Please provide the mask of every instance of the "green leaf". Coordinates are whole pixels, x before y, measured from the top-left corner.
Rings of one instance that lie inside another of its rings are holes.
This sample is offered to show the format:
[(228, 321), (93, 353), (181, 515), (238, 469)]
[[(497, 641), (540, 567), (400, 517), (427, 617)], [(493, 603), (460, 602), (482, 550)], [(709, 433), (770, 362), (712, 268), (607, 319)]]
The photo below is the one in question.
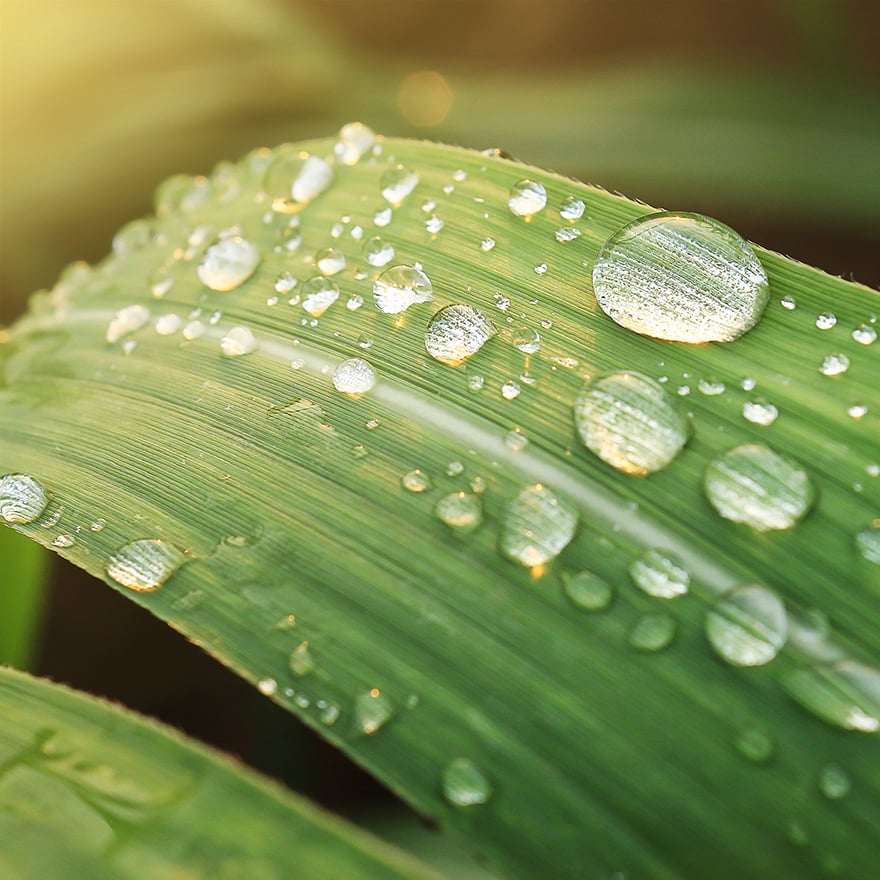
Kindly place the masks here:
[[(871, 877), (880, 841), (880, 736), (838, 728), (819, 718), (850, 703), (814, 679), (816, 666), (841, 656), (876, 665), (880, 643), (880, 567), (857, 551), (856, 536), (878, 516), (879, 345), (858, 344), (850, 332), (877, 314), (878, 294), (759, 249), (772, 297), (759, 326), (734, 343), (689, 346), (638, 336), (610, 322), (594, 300), (590, 271), (607, 236), (649, 208), (573, 181), (494, 156), (389, 138), (354, 167), (336, 166), (334, 186), (296, 213), (303, 239), (297, 251), (274, 251), (278, 232), (251, 155), (237, 167), (238, 194), (224, 177), (211, 190), (176, 183), (184, 207), (155, 221), (153, 238), (85, 273), (74, 271), (9, 331), (0, 424), (6, 438), (0, 471), (32, 474), (65, 512), (51, 528), (25, 524), (21, 530), (48, 546), (62, 533), (77, 539), (59, 552), (156, 613), (324, 734), (428, 816), (457, 831), (511, 875), (674, 877), (819, 876)], [(620, 369), (664, 380), (693, 425), (693, 438), (672, 465), (643, 479), (618, 472), (587, 451), (573, 428), (572, 408), (586, 378)], [(802, 523), (790, 530), (760, 533), (720, 518), (703, 496), (702, 479), (709, 461), (733, 446), (758, 441), (806, 467), (819, 499)], [(720, 660), (703, 635), (706, 614), (731, 586), (764, 583), (785, 601), (792, 636), (773, 663), (742, 670)], [(545, 483), (576, 507), (581, 525), (558, 559), (528, 570), (498, 551), (505, 509), (526, 485)], [(373, 307), (374, 268), (362, 256), (362, 243), (377, 234), (396, 249), (391, 265), (420, 263), (433, 283), (434, 301), (391, 316)], [(426, 355), (424, 331), (435, 310), (457, 302), (478, 307), (499, 330), (467, 363), (453, 368)], [(212, 237), (235, 223), (263, 255), (255, 274), (233, 291), (218, 294), (201, 285), (196, 269)], [(690, 576), (689, 593), (670, 602), (650, 597), (634, 586), (628, 570), (649, 549), (675, 553)], [(346, 256), (338, 301), (317, 318), (297, 302), (319, 251), (331, 245)], [(613, 586), (616, 598), (603, 613), (583, 613), (564, 595), (565, 577), (588, 568)], [(458, 491), (480, 498), (483, 524), (459, 536), (434, 513), (438, 500)], [(330, 378), (338, 362), (357, 355), (372, 363), (380, 383), (358, 400), (336, 391)], [(383, 223), (380, 177), (396, 161), (420, 173), (416, 190)], [(526, 176), (546, 186), (549, 206), (526, 222), (507, 210), (509, 188)], [(120, 585), (149, 586), (131, 571), (130, 541), (175, 572), (154, 592), (133, 592)], [(108, 344), (105, 335), (118, 310), (134, 305), (149, 309), (150, 321)], [(223, 358), (219, 342), (237, 326), (252, 331), (257, 351)], [(166, 313), (201, 323), (202, 335), (159, 335), (152, 322)], [(743, 406), (760, 396), (778, 407), (777, 421), (762, 427), (743, 418)], [(454, 804), (443, 796), (451, 781), (482, 792), (484, 803)], [(825, 355), (845, 352), (851, 367), (839, 377), (819, 374)], [(541, 335), (541, 350), (528, 354), (513, 345), (521, 325)], [(586, 201), (585, 217), (569, 223), (557, 211), (569, 195)], [(828, 797), (823, 781), (841, 770), (850, 784), (844, 797)], [(323, 157), (332, 151), (327, 139), (297, 146)], [(816, 315), (831, 310), (838, 321), (829, 331), (816, 328)], [(877, 697), (856, 691), (859, 708), (870, 717)], [(286, 271), (299, 282), (281, 295), (274, 284)], [(173, 280), (161, 298), (150, 297), (156, 278)], [(699, 392), (700, 380), (727, 388), (715, 396)], [(560, 226), (582, 232), (570, 242), (556, 240)]]
[(33, 656), (43, 607), (45, 580), (50, 558), (41, 547), (22, 538), (10, 530), (2, 530), (0, 534), (0, 556), (5, 561), (0, 590), (0, 663), (23, 668), (29, 664)]
[(321, 811), (243, 767), (156, 724), (84, 694), (7, 669), (0, 669), (0, 834), (0, 876), (14, 878), (168, 878), (177, 877), (274, 880), (287, 877), (428, 878), (437, 876), (401, 853)]

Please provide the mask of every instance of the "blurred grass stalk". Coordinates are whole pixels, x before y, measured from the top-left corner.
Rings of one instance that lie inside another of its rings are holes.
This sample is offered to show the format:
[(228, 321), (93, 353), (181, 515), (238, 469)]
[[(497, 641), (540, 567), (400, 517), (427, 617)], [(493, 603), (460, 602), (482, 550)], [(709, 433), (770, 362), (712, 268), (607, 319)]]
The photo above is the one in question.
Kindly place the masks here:
[(51, 556), (42, 547), (8, 528), (0, 528), (0, 558), (3, 562), (3, 576), (0, 585), (0, 665), (6, 664), (21, 669), (28, 669), (35, 656), (46, 595), (46, 584)]

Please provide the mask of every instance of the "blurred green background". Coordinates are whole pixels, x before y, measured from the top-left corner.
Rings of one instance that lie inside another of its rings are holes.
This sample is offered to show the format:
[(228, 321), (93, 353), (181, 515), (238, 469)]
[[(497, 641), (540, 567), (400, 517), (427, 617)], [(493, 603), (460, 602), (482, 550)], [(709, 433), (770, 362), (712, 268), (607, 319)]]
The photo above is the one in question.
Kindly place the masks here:
[[(435, 139), (478, 148), (499, 147), (517, 158), (622, 192), (659, 207), (700, 211), (723, 220), (751, 239), (832, 272), (880, 287), (880, 3), (870, 0), (334, 0), (0, 0), (0, 250), (0, 325), (22, 313), (30, 291), (51, 285), (64, 264), (76, 259), (99, 260), (121, 223), (150, 211), (155, 185), (174, 172), (207, 173), (219, 160), (235, 158), (257, 146), (332, 134), (346, 121), (359, 120), (386, 134)], [(39, 646), (31, 652), (32, 669), (94, 692), (109, 695), (235, 753), (348, 815), (374, 812), (391, 797), (291, 718), (123, 597), (56, 561)], [(0, 619), (26, 621), (35, 604), (9, 598), (19, 581), (6, 570)]]

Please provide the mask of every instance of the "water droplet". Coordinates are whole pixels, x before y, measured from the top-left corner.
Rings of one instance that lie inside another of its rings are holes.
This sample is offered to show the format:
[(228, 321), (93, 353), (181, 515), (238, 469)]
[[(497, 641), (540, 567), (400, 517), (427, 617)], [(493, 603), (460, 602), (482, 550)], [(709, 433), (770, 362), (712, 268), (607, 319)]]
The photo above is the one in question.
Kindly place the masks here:
[(384, 227), (390, 224), (393, 215), (390, 207), (377, 210), (374, 215), (373, 221), (375, 226), (380, 227)]
[(669, 614), (646, 614), (641, 616), (629, 634), (628, 641), (630, 646), (640, 651), (651, 652), (661, 651), (670, 645), (674, 639), (677, 631), (677, 621)]
[(751, 377), (746, 377), (741, 380), (740, 385), (742, 389), (746, 391), (750, 391), (755, 388), (757, 383), (755, 379)]
[(275, 679), (267, 677), (258, 681), (257, 687), (261, 694), (268, 697), (273, 696), (277, 691), (277, 683)]
[(569, 196), (562, 202), (559, 213), (561, 218), (570, 221), (575, 221), (579, 219), (583, 216), (585, 209), (585, 203), (580, 199), (574, 196)]
[(508, 431), (504, 438), (505, 446), (515, 452), (520, 452), (526, 448), (529, 442), (527, 437), (519, 431), (519, 429)]
[(157, 188), (154, 198), (156, 212), (159, 217), (166, 217), (178, 212), (191, 213), (211, 197), (211, 189), (207, 178), (201, 176), (197, 177), (182, 174), (178, 174), (166, 179)]
[(502, 519), (500, 535), (500, 550), (506, 557), (527, 567), (541, 565), (557, 557), (573, 538), (578, 524), (578, 512), (574, 505), (542, 484), (535, 484), (525, 488), (507, 504)]
[(547, 271), (548, 268), (546, 263), (540, 263), (534, 267), (535, 273), (539, 275), (544, 275)]
[(53, 546), (61, 548), (69, 548), (75, 544), (75, 539), (72, 535), (66, 534), (58, 534), (53, 541)]
[(333, 168), (323, 159), (298, 150), (288, 145), (275, 150), (273, 159), (266, 171), (264, 179), (264, 188), (269, 195), (278, 200), (272, 204), (283, 210), (295, 210), (297, 205), (308, 203), (322, 193), (331, 185), (333, 178)]
[(322, 315), (339, 298), (339, 290), (335, 283), (322, 276), (316, 276), (303, 283), (301, 290), (302, 307), (306, 312), (316, 318)]
[(294, 674), (301, 677), (307, 676), (314, 671), (315, 665), (314, 660), (310, 652), (308, 641), (302, 641), (291, 653), (289, 659), (289, 667)]
[(375, 687), (358, 695), (355, 700), (354, 709), (354, 720), (357, 729), (367, 735), (371, 735), (377, 732), (383, 725), (389, 721), (393, 714), (392, 702)]
[(317, 253), (315, 257), (315, 262), (320, 272), (326, 276), (331, 276), (343, 271), (346, 266), (346, 259), (343, 253), (337, 249), (333, 248), (325, 248)]
[(220, 346), (222, 354), (227, 357), (236, 357), (248, 354), (256, 350), (258, 346), (257, 341), (253, 333), (248, 327), (236, 326), (228, 331), (222, 338), (220, 342)]
[(152, 591), (162, 586), (174, 572), (178, 570), (186, 561), (184, 553), (175, 545), (160, 539), (142, 539), (125, 544), (110, 555), (105, 571), (108, 577), (123, 586), (139, 592)]
[(844, 769), (837, 765), (830, 764), (823, 767), (819, 775), (818, 786), (821, 793), (830, 800), (838, 800), (847, 796), (851, 789), (851, 779)]
[(380, 179), (380, 187), (383, 198), (394, 207), (398, 207), (415, 188), (419, 181), (418, 173), (407, 168), (400, 163), (384, 171)]
[(709, 464), (704, 475), (704, 489), (711, 504), (722, 517), (731, 521), (745, 524), (758, 531), (776, 530), (791, 528), (805, 515), (813, 502), (814, 490), (806, 472), (796, 464), (760, 444), (746, 444), (726, 451)]
[(582, 610), (594, 612), (603, 610), (609, 606), (613, 598), (614, 592), (610, 584), (600, 576), (590, 571), (584, 570), (576, 572), (563, 574), (563, 590), (566, 596), (573, 605)]
[(676, 557), (668, 553), (653, 548), (631, 564), (629, 571), (634, 583), (647, 594), (658, 598), (672, 599), (687, 593), (691, 577)]
[(350, 395), (359, 396), (368, 392), (376, 385), (377, 379), (374, 369), (366, 360), (359, 358), (351, 358), (342, 362), (336, 367), (332, 379), (333, 385), (337, 390)]
[(788, 632), (788, 618), (784, 604), (776, 593), (763, 586), (749, 585), (733, 589), (719, 600), (707, 614), (705, 622), (705, 632), (710, 643), (716, 652), (729, 663), (736, 666), (761, 666), (774, 659), (787, 640)]
[(362, 307), (364, 302), (363, 298), (359, 295), (353, 295), (347, 300), (346, 304), (346, 308), (350, 311), (356, 311)]
[(285, 295), (291, 291), (297, 284), (297, 279), (293, 277), (290, 272), (285, 272), (278, 276), (278, 277), (274, 283), (274, 288), (278, 294)]
[(485, 774), (468, 758), (456, 758), (449, 763), (443, 773), (442, 780), (442, 788), (444, 796), (448, 802), (457, 807), (467, 807), (486, 803), (492, 797), (492, 787)]
[(775, 752), (775, 745), (771, 737), (759, 728), (749, 727), (740, 732), (735, 741), (735, 747), (746, 759), (755, 763), (764, 763), (770, 760)]
[(792, 310), (796, 309), (796, 301), (794, 297), (790, 295), (784, 295), (780, 300), (780, 304), (784, 309), (788, 310)]
[(464, 470), (464, 465), (459, 461), (453, 461), (448, 463), (445, 472), (447, 476), (452, 477), (460, 475)]
[(134, 332), (142, 327), (148, 322), (150, 315), (149, 310), (141, 305), (135, 304), (120, 309), (110, 321), (106, 333), (106, 339), (108, 343), (114, 343), (122, 337)]
[(673, 398), (651, 379), (635, 372), (621, 372), (592, 380), (586, 384), (577, 399), (574, 409), (575, 425), (586, 447), (604, 461), (616, 468), (630, 474), (643, 475), (657, 471), (668, 465), (679, 453), (690, 437), (690, 423), (676, 410)]
[(547, 202), (546, 190), (542, 184), (528, 179), (522, 179), (510, 189), (508, 201), (509, 210), (515, 215), (522, 217), (527, 220), (537, 213), (545, 209)]
[(370, 265), (374, 267), (382, 267), (388, 264), (394, 257), (395, 251), (393, 246), (378, 236), (374, 236), (365, 242), (363, 249), (363, 253), (365, 258)]
[(862, 345), (870, 345), (874, 343), (877, 338), (877, 333), (875, 329), (869, 325), (863, 323), (854, 329), (851, 335), (853, 340)]
[(880, 564), (880, 525), (875, 524), (859, 532), (856, 536), (856, 546), (863, 558), (872, 563)]
[(857, 405), (853, 405), (848, 408), (847, 412), (850, 417), (857, 420), (863, 418), (867, 414), (868, 410), (867, 406), (859, 404)]
[(472, 391), (479, 391), (483, 388), (485, 381), (484, 377), (480, 375), (473, 375), (468, 378), (468, 388)]
[(791, 697), (804, 708), (829, 724), (843, 729), (873, 732), (880, 730), (880, 670), (851, 660), (843, 660), (833, 664), (816, 666), (799, 670), (787, 676), (784, 683)]
[(828, 330), (834, 327), (837, 322), (836, 316), (830, 312), (826, 312), (817, 316), (815, 324), (819, 330)]
[(148, 221), (143, 219), (137, 219), (126, 224), (117, 232), (112, 241), (112, 250), (115, 255), (120, 256), (141, 250), (151, 243), (153, 232), (152, 224)]
[(660, 212), (636, 219), (613, 234), (602, 247), (593, 270), (593, 286), (601, 308), (618, 324), (638, 333), (666, 340), (693, 343), (733, 340), (753, 327), (759, 319), (768, 299), (768, 282), (763, 267), (749, 244), (731, 229), (715, 220), (696, 214)]
[(160, 335), (164, 336), (173, 334), (180, 330), (183, 325), (183, 320), (177, 315), (173, 313), (168, 313), (157, 318), (154, 325), (155, 331)]
[(228, 291), (237, 288), (253, 274), (260, 261), (260, 253), (253, 244), (239, 236), (232, 236), (219, 240), (208, 248), (197, 270), (200, 281), (209, 288), (216, 291)]
[(183, 329), (182, 334), (186, 340), (191, 341), (200, 337), (204, 334), (206, 328), (202, 322), (194, 319), (186, 324)]
[(707, 396), (716, 396), (724, 393), (726, 389), (725, 384), (712, 378), (701, 378), (698, 383), (698, 390), (703, 394)]
[(373, 291), (376, 307), (385, 314), (396, 314), (407, 310), (411, 305), (434, 301), (433, 288), (430, 280), (420, 269), (406, 265), (398, 265), (385, 270), (374, 283)]
[(482, 502), (478, 496), (462, 492), (457, 492), (445, 496), (438, 501), (434, 510), (437, 517), (448, 526), (460, 534), (467, 534), (477, 529), (482, 523), (483, 519)]
[(763, 399), (744, 402), (742, 411), (745, 419), (750, 422), (762, 426), (770, 426), (777, 418), (779, 413), (776, 406)]
[(376, 135), (373, 130), (359, 122), (354, 122), (345, 125), (340, 129), (334, 148), (334, 154), (341, 163), (348, 166), (355, 165), (376, 141)]
[(430, 479), (427, 474), (417, 468), (406, 473), (401, 480), (402, 486), (408, 491), (414, 493), (422, 493), (432, 488), (432, 484)]
[(556, 240), (561, 243), (566, 243), (572, 241), (581, 236), (581, 231), (574, 227), (564, 227), (556, 230), (555, 235)]
[(835, 376), (845, 373), (849, 367), (850, 363), (849, 359), (844, 353), (834, 353), (826, 356), (819, 368), (820, 373), (826, 376)]
[(493, 250), (496, 245), (495, 239), (491, 238), (486, 238), (481, 241), (480, 247), (483, 252), (489, 252)]
[(169, 266), (162, 266), (149, 276), (147, 282), (151, 292), (155, 298), (163, 298), (173, 286), (174, 279), (170, 272)]
[(320, 708), (319, 716), (319, 721), (325, 726), (330, 727), (334, 725), (338, 719), (340, 714), (340, 710), (338, 705), (334, 703), (328, 703)]
[(23, 474), (6, 474), (0, 478), (0, 515), (6, 522), (24, 524), (34, 521), (41, 515), (47, 506), (49, 500), (47, 494), (43, 488), (33, 477)]
[(535, 331), (523, 325), (514, 333), (513, 342), (516, 348), (526, 354), (533, 354), (539, 352), (541, 345), (540, 335)]
[(477, 352), (496, 331), (490, 320), (478, 308), (465, 304), (455, 304), (443, 308), (434, 315), (428, 325), (425, 337), (425, 347), (429, 354), (436, 360), (451, 366), (456, 366), (464, 362)]
[(106, 520), (99, 518), (92, 522), (90, 526), (90, 530), (97, 533), (103, 531), (106, 525)]
[(501, 385), (501, 391), (502, 397), (506, 400), (512, 400), (518, 397), (521, 392), (521, 388), (517, 382), (510, 380)]
[(426, 230), (433, 235), (438, 234), (444, 228), (445, 224), (443, 220), (437, 216), (434, 215), (425, 221)]

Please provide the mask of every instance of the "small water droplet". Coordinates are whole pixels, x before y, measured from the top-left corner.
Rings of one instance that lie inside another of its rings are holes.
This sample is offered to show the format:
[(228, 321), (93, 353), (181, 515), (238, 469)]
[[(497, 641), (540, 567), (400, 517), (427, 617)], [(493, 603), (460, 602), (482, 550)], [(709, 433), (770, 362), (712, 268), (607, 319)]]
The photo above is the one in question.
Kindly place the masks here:
[(880, 564), (880, 524), (875, 523), (868, 527), (857, 533), (855, 540), (857, 549), (864, 559), (875, 564)]
[(367, 735), (375, 734), (380, 728), (390, 720), (393, 714), (393, 706), (390, 700), (375, 687), (367, 691), (361, 693), (356, 697), (354, 705), (354, 721), (357, 729)]
[(528, 438), (517, 429), (507, 432), (504, 438), (505, 446), (515, 452), (520, 452), (528, 446)]
[(41, 485), (31, 476), (24, 474), (6, 474), (0, 478), (0, 515), (8, 523), (26, 524), (32, 522), (40, 516), (48, 505), (48, 495)]
[(342, 362), (336, 367), (332, 379), (333, 385), (337, 390), (355, 397), (367, 393), (375, 387), (377, 379), (374, 369), (366, 360), (359, 358), (351, 358)]
[(593, 612), (604, 610), (609, 606), (613, 598), (614, 592), (611, 586), (605, 579), (590, 571), (584, 570), (576, 572), (563, 574), (563, 591), (570, 602), (576, 607), (582, 610)]
[(568, 196), (562, 203), (559, 212), (561, 218), (570, 221), (575, 221), (581, 218), (585, 211), (585, 203), (580, 199), (574, 196)]
[(698, 383), (698, 390), (703, 394), (707, 396), (716, 396), (724, 393), (726, 389), (724, 383), (714, 379), (715, 378), (701, 378)]
[(326, 276), (331, 276), (343, 271), (346, 266), (346, 259), (343, 253), (339, 250), (335, 248), (326, 248), (315, 254), (315, 263), (319, 271)]
[(267, 193), (276, 200), (273, 204), (283, 210), (296, 210), (297, 205), (306, 204), (328, 189), (333, 180), (333, 169), (326, 160), (298, 150), (288, 144), (275, 150), (273, 159), (266, 171), (264, 179), (264, 187)]
[(836, 316), (830, 312), (826, 312), (817, 316), (815, 324), (819, 330), (828, 330), (834, 327), (837, 322)]
[(844, 769), (837, 765), (829, 764), (822, 768), (819, 775), (818, 786), (821, 793), (830, 800), (838, 800), (847, 796), (851, 789), (851, 779)]
[(484, 377), (480, 375), (473, 375), (468, 378), (468, 388), (472, 391), (479, 391), (483, 388), (485, 381)]
[(496, 332), (492, 322), (478, 309), (468, 304), (455, 304), (443, 308), (434, 315), (428, 325), (425, 336), (425, 348), (436, 361), (452, 366), (456, 366), (464, 362), (480, 350), (492, 335)]
[(362, 307), (364, 302), (363, 298), (359, 295), (353, 295), (347, 300), (346, 304), (346, 308), (350, 311), (356, 311)]
[(385, 314), (396, 314), (407, 310), (411, 305), (433, 301), (433, 287), (427, 275), (419, 269), (409, 265), (398, 265), (385, 270), (374, 283), (373, 291), (376, 307)]
[(161, 266), (147, 278), (147, 282), (151, 292), (155, 298), (163, 298), (173, 286), (175, 280), (170, 273), (170, 268), (167, 266)]
[(757, 383), (755, 379), (751, 377), (746, 377), (741, 380), (740, 385), (742, 389), (746, 391), (750, 391), (755, 388)]
[(301, 289), (302, 307), (306, 312), (316, 318), (322, 315), (339, 298), (339, 289), (333, 281), (319, 275), (304, 282)]
[(289, 272), (284, 272), (274, 281), (274, 288), (278, 294), (285, 295), (291, 291), (297, 284), (297, 279)]
[(344, 125), (340, 130), (334, 148), (334, 154), (341, 163), (347, 166), (351, 166), (357, 164), (364, 154), (370, 150), (376, 140), (376, 135), (373, 130), (359, 122), (355, 122)]
[(814, 499), (814, 490), (806, 472), (794, 463), (761, 444), (746, 444), (729, 450), (714, 459), (705, 470), (703, 485), (708, 499), (717, 512), (725, 519), (747, 525), (758, 531), (788, 529), (795, 525), (808, 511)]
[(183, 319), (175, 313), (168, 313), (158, 317), (155, 322), (154, 327), (157, 334), (164, 336), (173, 334), (179, 331), (183, 325)]
[(508, 201), (508, 208), (515, 215), (528, 220), (537, 213), (544, 210), (548, 201), (545, 187), (541, 184), (528, 179), (523, 179), (516, 183), (510, 190)]
[(526, 354), (535, 354), (540, 350), (541, 344), (540, 334), (526, 326), (522, 326), (516, 330), (513, 336), (513, 342), (516, 348)]
[(277, 683), (275, 679), (266, 677), (258, 681), (257, 686), (258, 689), (262, 695), (269, 697), (273, 695), (277, 692)]
[(566, 243), (572, 241), (581, 236), (581, 231), (574, 227), (564, 227), (556, 230), (555, 235), (556, 240), (561, 243)]
[(547, 272), (548, 268), (547, 263), (540, 263), (534, 267), (535, 273), (539, 275), (543, 275)]
[(855, 661), (844, 660), (828, 665), (820, 665), (799, 670), (786, 677), (784, 684), (792, 698), (808, 711), (835, 727), (866, 732), (880, 731), (880, 670)]
[(735, 588), (720, 599), (706, 615), (705, 626), (706, 635), (713, 648), (722, 658), (732, 665), (753, 667), (763, 665), (774, 659), (787, 640), (788, 632), (788, 618), (784, 604), (776, 593), (761, 585), (749, 585)]
[(205, 325), (200, 321), (194, 320), (187, 323), (182, 330), (182, 334), (186, 340), (191, 341), (201, 337), (205, 332)]
[(768, 426), (775, 422), (779, 414), (776, 406), (763, 399), (744, 402), (742, 410), (744, 418), (751, 423), (763, 426)]
[(175, 545), (160, 539), (141, 539), (126, 544), (111, 553), (105, 570), (108, 577), (123, 586), (139, 592), (151, 591), (160, 588), (186, 561), (185, 554)]
[(845, 373), (849, 367), (850, 363), (849, 359), (844, 353), (835, 353), (825, 356), (819, 368), (820, 373), (826, 376), (835, 376)]
[(370, 265), (378, 268), (386, 265), (395, 257), (395, 250), (393, 246), (378, 236), (374, 236), (365, 242), (363, 249), (363, 253), (365, 258)]
[(690, 581), (690, 575), (674, 555), (657, 549), (652, 549), (633, 562), (629, 570), (634, 583), (647, 594), (657, 598), (672, 599), (687, 593)]
[(390, 224), (393, 215), (390, 207), (380, 209), (375, 212), (373, 220), (375, 226), (380, 227), (384, 227)]
[(464, 470), (464, 465), (459, 461), (453, 461), (448, 463), (445, 472), (447, 476), (452, 477), (460, 475)]
[(427, 231), (433, 235), (438, 234), (444, 228), (445, 224), (443, 220), (436, 215), (434, 215), (425, 221), (425, 227)]
[(237, 288), (253, 274), (260, 261), (260, 253), (253, 244), (239, 236), (231, 236), (217, 241), (208, 248), (197, 270), (198, 276), (202, 284), (215, 291), (228, 291)]
[(251, 353), (257, 349), (258, 345), (257, 341), (253, 333), (249, 328), (241, 326), (236, 326), (228, 331), (222, 338), (220, 342), (220, 346), (222, 354), (227, 357), (237, 357)]
[(289, 659), (289, 666), (291, 670), (296, 676), (303, 677), (312, 673), (315, 668), (315, 664), (314, 659), (310, 651), (308, 641), (302, 641), (291, 653)]
[(848, 415), (852, 418), (857, 420), (863, 418), (868, 412), (868, 407), (864, 405), (858, 404), (850, 406), (847, 410)]
[(574, 505), (542, 484), (535, 484), (525, 488), (506, 505), (502, 519), (499, 544), (501, 551), (506, 557), (527, 567), (542, 565), (557, 557), (573, 538), (578, 524), (578, 512)]
[(637, 650), (647, 652), (658, 652), (669, 646), (674, 639), (677, 631), (677, 621), (669, 614), (645, 614), (640, 617), (629, 634), (628, 639), (630, 646)]
[(106, 521), (102, 518), (98, 518), (92, 522), (90, 526), (90, 530), (97, 533), (102, 531), (106, 526)]
[(154, 198), (156, 212), (159, 217), (166, 217), (178, 212), (191, 213), (199, 208), (211, 196), (211, 190), (208, 179), (202, 176), (196, 177), (182, 174), (178, 174), (166, 179), (157, 188)]
[(398, 206), (412, 193), (419, 181), (419, 174), (401, 164), (397, 164), (384, 172), (380, 179), (380, 187), (383, 198), (394, 207)]
[(739, 733), (735, 741), (735, 746), (738, 752), (748, 760), (757, 763), (764, 763), (770, 760), (775, 752), (775, 745), (771, 737), (761, 729), (749, 726)]
[(667, 466), (680, 452), (690, 437), (690, 425), (675, 407), (673, 398), (651, 379), (635, 372), (620, 372), (592, 380), (586, 384), (577, 399), (574, 409), (575, 425), (586, 447), (605, 462), (629, 474), (643, 475), (655, 472)]
[(414, 493), (421, 493), (429, 490), (433, 487), (431, 481), (427, 474), (418, 468), (405, 473), (401, 480), (402, 486), (408, 491)]
[(138, 304), (133, 304), (118, 310), (110, 321), (106, 331), (106, 339), (108, 343), (112, 343), (144, 326), (150, 318), (150, 311), (145, 307)]
[(444, 796), (448, 802), (457, 807), (467, 807), (486, 803), (492, 797), (492, 787), (484, 772), (468, 758), (456, 758), (449, 763), (445, 769), (442, 778), (442, 788)]
[(618, 324), (637, 333), (667, 340), (694, 343), (733, 340), (752, 328), (761, 316), (768, 298), (768, 282), (763, 267), (749, 244), (731, 229), (715, 220), (698, 214), (661, 212), (638, 218), (614, 233), (602, 247), (593, 270), (593, 287), (601, 308)]
[(853, 329), (851, 336), (853, 340), (862, 345), (871, 345), (877, 340), (877, 332), (872, 326), (863, 323)]
[(75, 539), (72, 535), (66, 534), (58, 534), (52, 542), (54, 546), (61, 548), (69, 548), (75, 544)]
[(510, 380), (501, 385), (501, 393), (503, 398), (508, 401), (517, 398), (521, 392), (521, 388), (517, 382)]
[(325, 726), (330, 727), (334, 725), (338, 719), (340, 714), (340, 710), (338, 705), (332, 702), (326, 704), (320, 709), (319, 716), (319, 721)]
[(457, 492), (445, 496), (439, 500), (435, 506), (434, 512), (439, 519), (459, 534), (468, 534), (478, 528), (482, 523), (483, 519), (482, 502), (478, 496), (462, 492)]
[(784, 309), (792, 311), (796, 309), (796, 301), (794, 297), (790, 295), (784, 295), (780, 300), (780, 304)]
[(112, 242), (112, 250), (115, 255), (120, 256), (142, 250), (150, 244), (153, 233), (152, 223), (143, 219), (136, 219), (123, 226), (114, 236)]
[(480, 247), (483, 252), (489, 252), (493, 250), (496, 246), (496, 242), (493, 238), (489, 237), (482, 240), (480, 244)]

